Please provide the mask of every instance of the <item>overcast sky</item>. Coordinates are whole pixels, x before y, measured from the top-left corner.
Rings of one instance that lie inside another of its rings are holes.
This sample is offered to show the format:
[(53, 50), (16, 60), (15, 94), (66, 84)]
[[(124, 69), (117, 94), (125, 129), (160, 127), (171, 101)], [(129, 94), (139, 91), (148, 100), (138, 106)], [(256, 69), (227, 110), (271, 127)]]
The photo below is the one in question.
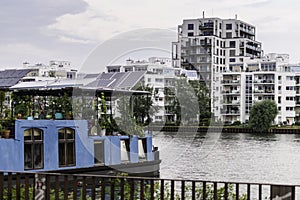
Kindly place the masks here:
[[(70, 60), (75, 68), (81, 68), (89, 57), (99, 47), (114, 58), (122, 56), (114, 51), (118, 48), (114, 45), (108, 45), (111, 38), (118, 37), (127, 33), (139, 33), (134, 31), (146, 28), (168, 30), (176, 30), (177, 25), (181, 24), (183, 19), (202, 17), (202, 11), (205, 11), (205, 17), (235, 18), (235, 13), (242, 20), (256, 26), (257, 40), (262, 42), (265, 53), (271, 52), (286, 53), (290, 54), (290, 60), (294, 63), (300, 63), (300, 51), (298, 47), (300, 43), (300, 21), (299, 17), (300, 3), (295, 0), (212, 0), (208, 1), (190, 0), (175, 1), (171, 0), (153, 0), (149, 1), (133, 0), (55, 0), (0, 0), (0, 7), (0, 68), (11, 68), (22, 67), (22, 62), (27, 61), (33, 64), (38, 63), (47, 63), (51, 60)], [(162, 37), (168, 45), (172, 40), (176, 40), (176, 34), (167, 34), (163, 31)], [(161, 37), (156, 32), (155, 37)], [(152, 37), (147, 35), (148, 39)]]

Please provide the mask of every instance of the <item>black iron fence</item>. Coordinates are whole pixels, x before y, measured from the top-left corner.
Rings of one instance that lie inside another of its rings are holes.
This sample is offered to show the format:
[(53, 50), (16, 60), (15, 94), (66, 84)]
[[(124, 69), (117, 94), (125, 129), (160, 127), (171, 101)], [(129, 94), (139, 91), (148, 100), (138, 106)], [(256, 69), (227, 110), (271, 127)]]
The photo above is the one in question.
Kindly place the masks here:
[(0, 173), (0, 199), (76, 199), (83, 199), (122, 200), (126, 200), (145, 199), (149, 200), (164, 199), (168, 200), (183, 199), (223, 200), (276, 199), (295, 199), (296, 189), (300, 186), (286, 185), (277, 185), (254, 183), (238, 183), (220, 182), (193, 180), (178, 180), (140, 177), (116, 176), (92, 175), (49, 174), (47, 173)]

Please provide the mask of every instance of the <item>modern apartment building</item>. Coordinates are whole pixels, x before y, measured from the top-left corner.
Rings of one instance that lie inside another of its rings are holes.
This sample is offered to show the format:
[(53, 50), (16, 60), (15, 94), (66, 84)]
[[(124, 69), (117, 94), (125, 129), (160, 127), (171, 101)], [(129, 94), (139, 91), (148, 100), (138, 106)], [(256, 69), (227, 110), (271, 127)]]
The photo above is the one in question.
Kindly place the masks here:
[[(222, 93), (220, 89), (221, 74), (229, 70), (233, 70), (237, 68), (234, 64), (243, 63), (247, 59), (262, 58), (261, 42), (256, 41), (256, 30), (254, 26), (240, 20), (236, 19), (204, 18), (200, 18), (196, 19), (184, 19), (182, 24), (178, 26), (178, 41), (172, 43), (172, 56), (173, 66), (188, 69), (192, 69), (197, 71), (198, 77), (201, 81), (205, 81), (211, 92), (212, 97), (219, 97)], [(218, 116), (221, 114), (219, 109), (215, 108), (217, 104), (216, 99), (212, 98), (212, 112)], [(246, 70), (242, 68), (239, 70)]]
[(24, 81), (46, 80), (51, 80), (56, 78), (65, 79), (63, 78), (70, 79), (75, 79), (77, 75), (77, 70), (72, 68), (71, 63), (70, 61), (56, 61), (52, 60), (54, 61), (49, 61), (49, 65), (44, 65), (46, 64), (39, 63), (32, 65), (30, 63), (26, 62), (23, 63), (23, 68), (27, 69), (31, 69), (31, 72), (28, 77), (24, 77)]
[(284, 54), (270, 54), (261, 59), (246, 60), (248, 61), (240, 64), (236, 63), (231, 70), (222, 73), (222, 79), (220, 88), (222, 92), (221, 96), (216, 98), (218, 101), (216, 108), (220, 110), (220, 115), (216, 116), (224, 122), (233, 122), (235, 121), (248, 122), (250, 109), (255, 102), (268, 99), (273, 100), (277, 103), (279, 112), (275, 120), (276, 124), (284, 123), (291, 124), (295, 122), (296, 113), (295, 112), (295, 103), (296, 91), (295, 72), (292, 71), (288, 63), (288, 55)]
[(300, 65), (289, 65), (289, 55), (285, 54), (278, 54), (274, 53), (263, 55), (262, 46), (260, 42), (256, 41), (256, 28), (252, 25), (237, 19), (203, 18), (183, 20), (182, 24), (178, 26), (178, 40), (172, 43), (172, 65), (176, 68), (192, 69), (197, 71), (198, 79), (205, 82), (210, 89), (212, 109), (216, 119), (231, 123), (235, 121), (247, 122), (249, 119), (249, 112), (252, 105), (256, 102), (265, 99), (270, 99), (276, 102), (278, 106), (279, 113), (275, 120), (276, 124), (285, 123), (290, 124), (300, 120)]

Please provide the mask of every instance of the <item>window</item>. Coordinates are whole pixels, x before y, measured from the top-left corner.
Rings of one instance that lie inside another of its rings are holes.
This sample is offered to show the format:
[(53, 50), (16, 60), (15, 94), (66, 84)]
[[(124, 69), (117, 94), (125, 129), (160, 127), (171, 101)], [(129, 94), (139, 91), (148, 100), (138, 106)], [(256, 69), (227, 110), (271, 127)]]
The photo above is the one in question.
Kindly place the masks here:
[(235, 48), (236, 44), (236, 42), (234, 41), (230, 41), (229, 45), (231, 49), (232, 48)]
[(294, 101), (294, 97), (290, 96), (287, 96), (286, 99), (286, 101)]
[(231, 50), (229, 51), (230, 57), (236, 56), (235, 55), (235, 50)]
[(161, 78), (157, 78), (156, 77), (155, 82), (159, 83), (163, 83), (163, 79)]
[(188, 30), (194, 30), (194, 24), (188, 24)]
[(293, 111), (294, 109), (294, 107), (286, 107), (286, 111)]
[(103, 164), (104, 162), (104, 141), (102, 140), (98, 140), (100, 141), (94, 141), (94, 163), (97, 164)]
[(229, 62), (235, 62), (237, 60), (235, 58), (231, 58), (230, 57)]
[(146, 160), (147, 150), (147, 142), (146, 138), (142, 138), (144, 139), (139, 139), (138, 142), (138, 152), (139, 160)]
[(226, 24), (226, 30), (232, 30), (232, 24)]
[(286, 90), (294, 90), (294, 87), (292, 86), (286, 86)]
[(25, 170), (34, 169), (41, 169), (44, 167), (43, 148), (44, 148), (43, 141), (43, 130), (36, 128), (32, 128), (24, 130), (24, 168)]
[(226, 38), (232, 38), (232, 33), (230, 32), (226, 32)]
[(188, 32), (188, 36), (194, 36), (194, 33), (192, 32)]
[(288, 81), (292, 81), (293, 80), (293, 76), (286, 76), (286, 80)]
[(121, 158), (121, 162), (125, 162), (130, 160), (130, 143), (129, 139), (121, 139), (120, 142)]
[(75, 133), (74, 129), (68, 128), (61, 128), (63, 129), (59, 129), (58, 134), (59, 152), (59, 167), (74, 166), (75, 164)]

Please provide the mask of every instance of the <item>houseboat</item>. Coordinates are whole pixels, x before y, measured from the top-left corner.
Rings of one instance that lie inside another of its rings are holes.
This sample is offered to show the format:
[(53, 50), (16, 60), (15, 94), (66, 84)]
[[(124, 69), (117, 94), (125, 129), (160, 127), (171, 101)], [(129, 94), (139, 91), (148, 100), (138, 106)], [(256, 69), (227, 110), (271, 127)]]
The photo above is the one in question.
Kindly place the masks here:
[[(10, 87), (12, 101), (11, 114), (10, 113), (11, 125), (6, 125), (3, 119), (2, 129), (7, 129), (11, 132), (9, 136), (2, 135), (0, 142), (0, 171), (15, 172), (50, 172), (73, 173), (109, 174), (113, 173), (122, 172), (132, 175), (158, 176), (160, 163), (159, 152), (152, 142), (152, 134), (148, 131), (143, 129), (143, 133), (136, 133), (134, 129), (127, 129), (133, 131), (130, 133), (119, 130), (107, 130), (105, 135), (102, 132), (102, 126), (99, 126), (99, 119), (105, 115), (110, 123), (108, 126), (112, 126), (113, 114), (112, 107), (121, 95), (148, 95), (147, 92), (128, 90), (119, 90), (111, 88), (88, 87), (80, 82), (68, 82), (54, 83), (50, 84), (45, 82), (33, 83), (27, 82), (23, 82)], [(83, 110), (94, 110), (94, 113), (83, 113)], [(75, 102), (80, 102), (79, 106), (67, 105)], [(133, 104), (126, 102), (130, 107)], [(78, 108), (81, 112), (75, 111)], [(106, 110), (101, 110), (104, 106)]]

